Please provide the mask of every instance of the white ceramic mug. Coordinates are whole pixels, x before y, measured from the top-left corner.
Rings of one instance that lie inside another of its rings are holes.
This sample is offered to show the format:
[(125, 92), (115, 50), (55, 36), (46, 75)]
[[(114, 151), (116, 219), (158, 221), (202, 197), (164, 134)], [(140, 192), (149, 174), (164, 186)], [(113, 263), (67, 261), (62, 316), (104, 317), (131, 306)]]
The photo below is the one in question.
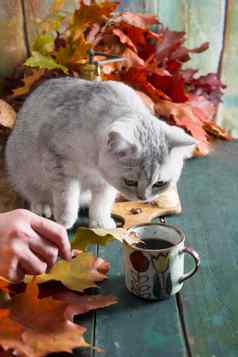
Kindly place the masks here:
[[(125, 282), (127, 287), (130, 292), (140, 297), (151, 300), (163, 300), (177, 293), (183, 287), (183, 282), (193, 276), (198, 270), (200, 263), (200, 259), (198, 254), (193, 248), (185, 246), (185, 235), (180, 229), (172, 225), (149, 223), (131, 227), (127, 232), (135, 232), (139, 239), (145, 239), (162, 240), (168, 243), (169, 247), (162, 249), (148, 249), (142, 245), (131, 244), (125, 239), (123, 245), (123, 256), (125, 276)], [(184, 254), (187, 253), (194, 258), (195, 265), (194, 269), (187, 273), (184, 273)]]

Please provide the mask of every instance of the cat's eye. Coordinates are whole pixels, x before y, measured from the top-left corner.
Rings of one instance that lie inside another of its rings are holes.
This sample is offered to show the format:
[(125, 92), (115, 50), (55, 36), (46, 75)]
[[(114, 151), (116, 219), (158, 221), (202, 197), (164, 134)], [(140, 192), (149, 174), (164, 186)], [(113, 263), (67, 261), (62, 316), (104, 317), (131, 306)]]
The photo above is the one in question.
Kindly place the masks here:
[(157, 181), (153, 186), (153, 188), (162, 188), (167, 187), (169, 183), (165, 181)]
[(132, 187), (136, 187), (138, 183), (137, 181), (128, 179), (124, 179), (125, 184), (128, 186)]

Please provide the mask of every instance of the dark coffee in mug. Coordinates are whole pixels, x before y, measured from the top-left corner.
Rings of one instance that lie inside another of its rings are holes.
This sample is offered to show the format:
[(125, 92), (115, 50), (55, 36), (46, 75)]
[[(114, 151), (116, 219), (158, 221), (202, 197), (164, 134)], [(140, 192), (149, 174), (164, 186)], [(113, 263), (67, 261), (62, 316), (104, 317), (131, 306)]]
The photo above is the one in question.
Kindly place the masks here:
[(135, 246), (142, 249), (153, 250), (158, 250), (171, 248), (174, 244), (168, 241), (161, 239), (148, 238), (144, 238), (141, 242), (135, 244)]

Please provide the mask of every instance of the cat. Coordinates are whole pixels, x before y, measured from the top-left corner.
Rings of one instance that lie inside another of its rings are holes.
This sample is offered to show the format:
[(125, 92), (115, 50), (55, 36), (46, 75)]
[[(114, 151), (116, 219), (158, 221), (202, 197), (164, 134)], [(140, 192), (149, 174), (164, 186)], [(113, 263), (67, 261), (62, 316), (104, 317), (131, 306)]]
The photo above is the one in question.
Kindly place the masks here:
[(53, 215), (55, 220), (69, 229), (73, 226), (78, 216), (79, 206), (89, 203), (89, 221), (91, 227), (115, 228), (115, 223), (111, 216), (112, 207), (118, 191), (129, 200), (140, 200), (149, 201), (154, 199), (170, 185), (177, 182), (181, 173), (184, 160), (192, 151), (197, 142), (192, 137), (176, 126), (171, 126), (153, 116), (136, 91), (121, 82), (111, 81), (90, 81), (74, 78), (67, 77), (47, 80), (30, 94), (17, 115), (16, 125), (7, 143), (6, 150), (6, 161), (9, 177), (16, 190), (30, 203), (30, 209), (37, 214), (49, 217)]

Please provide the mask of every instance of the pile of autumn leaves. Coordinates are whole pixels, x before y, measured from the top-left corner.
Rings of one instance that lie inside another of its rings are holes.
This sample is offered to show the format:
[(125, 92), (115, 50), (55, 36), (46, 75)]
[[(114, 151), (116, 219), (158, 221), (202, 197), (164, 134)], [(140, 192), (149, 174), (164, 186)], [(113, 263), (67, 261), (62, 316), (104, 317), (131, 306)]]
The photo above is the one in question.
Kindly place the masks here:
[[(84, 250), (77, 251), (77, 255), (70, 261), (59, 260), (53, 267), (49, 273), (40, 275), (34, 278), (29, 276), (25, 279), (26, 285), (13, 285), (0, 277), (0, 356), (3, 357), (16, 355), (20, 357), (41, 357), (53, 352), (71, 352), (74, 347), (90, 347), (83, 336), (87, 328), (73, 322), (74, 316), (86, 313), (91, 310), (108, 306), (117, 303), (116, 297), (110, 295), (90, 294), (85, 293), (85, 289), (97, 287), (96, 283), (105, 280), (109, 267), (109, 263), (85, 250), (89, 245), (97, 243), (104, 245), (116, 237), (118, 240), (118, 232), (114, 233), (114, 237), (106, 231), (100, 230), (91, 230), (81, 228), (77, 233), (71, 245)], [(92, 347), (100, 351), (100, 348)]]
[[(83, 0), (79, 0), (79, 7), (72, 15), (64, 11), (65, 0), (54, 0), (49, 12), (49, 16), (39, 23), (39, 34), (32, 46), (32, 56), (26, 60), (20, 84), (14, 91), (11, 100), (27, 95), (39, 81), (45, 78), (66, 75), (79, 77), (84, 65), (88, 60), (88, 50), (92, 49), (115, 55), (123, 56), (127, 59), (119, 63), (106, 64), (102, 66), (102, 76), (104, 80), (112, 79), (122, 81), (136, 89), (155, 114), (172, 124), (182, 127), (200, 142), (197, 149), (197, 155), (206, 155), (209, 151), (209, 144), (214, 137), (230, 140), (231, 138), (223, 129), (216, 125), (213, 120), (225, 86), (221, 83), (216, 74), (210, 73), (205, 76), (198, 76), (196, 69), (183, 69), (183, 64), (189, 60), (191, 54), (199, 53), (208, 49), (208, 43), (203, 43), (200, 47), (193, 49), (187, 49), (184, 44), (185, 40), (185, 33), (172, 31), (163, 27), (156, 16), (145, 14), (137, 14), (128, 12), (122, 13), (115, 12), (118, 4), (111, 1), (102, 2), (92, 1), (90, 5), (86, 5)], [(156, 33), (150, 30), (151, 26), (157, 27)], [(100, 56), (95, 59), (100, 60)]]

